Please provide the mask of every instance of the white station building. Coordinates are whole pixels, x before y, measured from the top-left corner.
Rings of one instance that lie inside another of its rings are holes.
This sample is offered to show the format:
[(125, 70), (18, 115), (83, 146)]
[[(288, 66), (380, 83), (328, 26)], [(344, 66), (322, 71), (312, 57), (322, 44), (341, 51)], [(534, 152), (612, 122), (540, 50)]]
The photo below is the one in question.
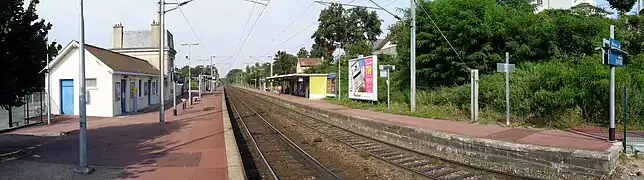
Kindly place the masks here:
[[(87, 92), (86, 111), (87, 116), (93, 116), (110, 117), (138, 111), (155, 104), (159, 103), (159, 70), (145, 60), (90, 45), (85, 45), (86, 87)], [(79, 70), (80, 44), (76, 41), (71, 41), (48, 66), (50, 70), (48, 76), (52, 76), (49, 82), (45, 80), (47, 88), (51, 97), (51, 114), (79, 115)]]

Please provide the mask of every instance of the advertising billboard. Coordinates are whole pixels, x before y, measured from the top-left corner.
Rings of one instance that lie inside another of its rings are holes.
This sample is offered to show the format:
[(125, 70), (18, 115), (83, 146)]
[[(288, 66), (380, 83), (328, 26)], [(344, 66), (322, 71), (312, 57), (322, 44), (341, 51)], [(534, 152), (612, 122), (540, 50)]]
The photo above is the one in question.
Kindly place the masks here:
[(377, 77), (375, 74), (377, 71), (377, 56), (367, 56), (355, 59), (349, 60), (348, 95), (350, 99), (366, 100), (375, 101), (379, 100), (378, 99), (377, 87)]

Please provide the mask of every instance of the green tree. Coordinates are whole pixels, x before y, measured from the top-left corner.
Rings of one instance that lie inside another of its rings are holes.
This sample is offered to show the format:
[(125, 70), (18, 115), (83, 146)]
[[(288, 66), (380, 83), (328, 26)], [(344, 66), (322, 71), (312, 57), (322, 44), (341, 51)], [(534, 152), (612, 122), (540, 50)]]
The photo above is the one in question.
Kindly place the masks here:
[(345, 49), (346, 45), (364, 40), (374, 42), (376, 39), (382, 32), (380, 28), (381, 21), (375, 11), (368, 12), (365, 7), (357, 7), (346, 10), (339, 4), (331, 4), (329, 7), (321, 11), (318, 20), (318, 28), (310, 38), (314, 39), (315, 44), (312, 49), (317, 56), (323, 48), (324, 52), (324, 57), (331, 57), (332, 52), (337, 48)]
[(307, 52), (306, 48), (302, 47), (302, 49), (301, 47), (297, 53), (297, 57), (300, 58), (308, 58), (310, 56), (308, 50)]
[(274, 56), (274, 73), (279, 75), (290, 74), (295, 73), (296, 71), (297, 57), (284, 51), (278, 51)]
[(636, 0), (608, 0), (609, 3), (612, 8), (617, 10), (619, 12), (620, 16), (625, 14), (632, 9), (635, 4)]
[[(39, 2), (38, 0), (33, 0), (29, 2), (28, 6), (24, 6), (25, 1), (21, 0), (5, 0), (0, 3), (0, 22), (2, 22), (2, 26), (0, 26), (0, 61), (2, 61), (2, 66), (0, 66), (0, 77), (6, 86), (0, 89), (0, 106), (5, 109), (11, 114), (11, 107), (20, 106), (25, 103), (24, 97), (28, 94), (41, 88), (42, 76), (39, 72), (45, 66), (48, 52), (51, 57), (56, 55), (46, 49), (48, 31), (51, 29), (52, 25), (39, 17), (36, 13), (36, 7)], [(9, 123), (12, 127), (12, 117), (9, 115)]]

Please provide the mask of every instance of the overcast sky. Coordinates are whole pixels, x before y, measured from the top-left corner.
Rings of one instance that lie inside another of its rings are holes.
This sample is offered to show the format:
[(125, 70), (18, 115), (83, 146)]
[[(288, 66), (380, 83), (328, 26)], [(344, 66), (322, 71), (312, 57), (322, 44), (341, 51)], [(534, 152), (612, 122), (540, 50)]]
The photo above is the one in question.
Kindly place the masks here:
[[(177, 50), (177, 66), (181, 67), (188, 64), (185, 58), (188, 53), (188, 47), (183, 47), (178, 44), (199, 41), (200, 45), (192, 48), (193, 65), (208, 63), (196, 61), (200, 59), (207, 59), (210, 55), (220, 56), (215, 58), (214, 62), (219, 62), (230, 56), (235, 55), (242, 43), (242, 34), (245, 37), (262, 10), (262, 6), (242, 0), (196, 0), (182, 7), (186, 19), (178, 9), (166, 14), (166, 28), (174, 34), (175, 49)], [(253, 63), (257, 61), (248, 56), (265, 56), (272, 55), (279, 49), (294, 53), (302, 46), (309, 48), (313, 42), (310, 37), (317, 26), (309, 26), (316, 21), (319, 13), (325, 6), (309, 0), (271, 0), (250, 36), (235, 58), (216, 64), (222, 75), (232, 68), (242, 68), (247, 63)], [(85, 0), (85, 23), (86, 43), (106, 48), (112, 48), (112, 28), (114, 24), (121, 22), (126, 30), (148, 30), (153, 20), (158, 20), (158, 0)], [(79, 39), (79, 0), (41, 0), (38, 9), (38, 14), (47, 21), (53, 23), (53, 29), (49, 32), (50, 40), (55, 40), (64, 45), (71, 41)], [(409, 0), (373, 0), (396, 14), (395, 8), (409, 8)], [(388, 26), (395, 22), (394, 18), (382, 11), (377, 12), (383, 21), (381, 28), (386, 32)], [(369, 0), (341, 0), (337, 2), (373, 6)], [(302, 16), (279, 36), (276, 36), (295, 18), (303, 12)], [(246, 33), (242, 32), (250, 15), (250, 20)], [(606, 0), (597, 0), (598, 4), (607, 5)], [(193, 33), (187, 22), (191, 24), (194, 29)], [(176, 2), (176, 0), (166, 0), (166, 2)]]

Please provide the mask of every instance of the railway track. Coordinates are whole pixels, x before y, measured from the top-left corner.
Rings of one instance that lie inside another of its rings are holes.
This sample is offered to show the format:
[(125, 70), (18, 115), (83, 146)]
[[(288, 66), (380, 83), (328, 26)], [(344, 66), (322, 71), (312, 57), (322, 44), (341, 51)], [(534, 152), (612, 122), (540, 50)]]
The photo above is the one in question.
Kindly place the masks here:
[(301, 148), (276, 128), (262, 116), (262, 112), (257, 111), (247, 104), (247, 102), (232, 93), (227, 93), (229, 98), (233, 101), (229, 101), (234, 114), (239, 120), (241, 125), (248, 136), (252, 145), (258, 153), (257, 153), (267, 170), (266, 174), (272, 179), (340, 179), (338, 176)]
[(438, 157), (431, 156), (377, 140), (358, 134), (352, 132), (346, 129), (327, 123), (324, 121), (299, 111), (294, 111), (258, 97), (245, 91), (241, 90), (240, 93), (245, 94), (249, 102), (253, 102), (255, 107), (259, 107), (264, 111), (268, 111), (282, 115), (288, 119), (298, 119), (298, 123), (316, 131), (351, 147), (383, 161), (429, 179), (441, 179), (458, 180), (463, 179), (470, 180), (479, 179), (483, 180), (494, 179), (530, 179), (527, 177), (519, 177), (501, 172), (492, 172), (453, 162), (443, 160)]

